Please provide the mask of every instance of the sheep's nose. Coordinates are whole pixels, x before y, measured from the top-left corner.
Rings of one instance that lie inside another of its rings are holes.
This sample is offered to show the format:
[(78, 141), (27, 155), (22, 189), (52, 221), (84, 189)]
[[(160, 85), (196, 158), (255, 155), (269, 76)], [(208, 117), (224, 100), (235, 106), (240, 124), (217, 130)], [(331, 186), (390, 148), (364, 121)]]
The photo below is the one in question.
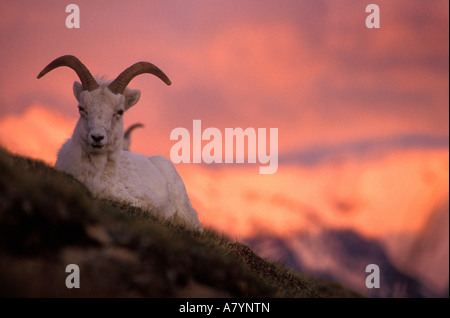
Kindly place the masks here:
[(91, 137), (95, 142), (99, 142), (104, 139), (104, 136), (100, 135), (99, 136), (93, 135), (91, 135)]

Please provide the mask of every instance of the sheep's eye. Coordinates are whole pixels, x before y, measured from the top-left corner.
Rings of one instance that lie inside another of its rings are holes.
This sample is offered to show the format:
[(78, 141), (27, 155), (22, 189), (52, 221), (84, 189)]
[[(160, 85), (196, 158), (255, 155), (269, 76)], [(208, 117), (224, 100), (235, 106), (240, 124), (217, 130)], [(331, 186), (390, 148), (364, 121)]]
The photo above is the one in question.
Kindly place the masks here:
[(123, 116), (124, 111), (122, 110), (120, 110), (115, 113), (121, 116), (122, 114)]

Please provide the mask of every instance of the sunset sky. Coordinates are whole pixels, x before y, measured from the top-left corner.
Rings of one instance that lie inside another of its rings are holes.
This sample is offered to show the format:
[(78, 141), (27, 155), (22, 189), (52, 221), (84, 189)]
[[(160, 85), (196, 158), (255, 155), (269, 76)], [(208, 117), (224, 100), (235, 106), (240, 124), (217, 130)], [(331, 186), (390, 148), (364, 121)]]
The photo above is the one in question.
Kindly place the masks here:
[[(129, 87), (141, 89), (141, 101), (125, 114), (125, 127), (140, 121), (145, 127), (134, 132), (131, 150), (147, 155), (159, 154), (168, 157), (174, 142), (168, 137), (174, 128), (183, 127), (191, 131), (193, 120), (200, 119), (204, 128), (215, 127), (223, 131), (228, 127), (278, 128), (279, 168), (276, 176), (258, 175), (258, 165), (216, 164), (213, 171), (209, 165), (178, 164), (181, 175), (193, 176), (192, 171), (217, 174), (217, 168), (225, 176), (239, 175), (243, 171), (250, 174), (254, 184), (266, 184), (279, 189), (286, 187), (280, 176), (296, 168), (308, 170), (332, 160), (343, 160), (348, 163), (379, 159), (382, 155), (428, 158), (440, 153), (444, 163), (448, 161), (449, 125), (449, 2), (445, 0), (373, 1), (380, 7), (381, 29), (365, 28), (367, 1), (327, 0), (207, 1), (74, 1), (80, 8), (80, 29), (67, 29), (65, 22), (67, 1), (10, 1), (0, 2), (0, 58), (2, 70), (0, 77), (0, 144), (15, 152), (42, 159), (53, 164), (59, 147), (71, 134), (78, 116), (71, 84), (78, 79), (72, 69), (58, 69), (38, 81), (35, 76), (54, 58), (67, 54), (78, 56), (92, 73), (112, 79), (128, 66), (142, 60), (154, 63), (168, 75), (173, 84), (169, 88), (155, 77), (144, 75), (133, 80)], [(186, 177), (187, 191), (198, 192), (193, 178)]]
[[(79, 78), (68, 68), (57, 69), (39, 80), (35, 77), (52, 59), (68, 54), (76, 55), (95, 75), (113, 79), (127, 67), (138, 61), (148, 61), (160, 67), (173, 82), (169, 87), (154, 76), (142, 75), (132, 81), (128, 87), (141, 90), (141, 100), (124, 115), (125, 128), (139, 121), (145, 126), (133, 132), (131, 150), (148, 156), (159, 154), (168, 158), (175, 141), (170, 139), (171, 131), (180, 126), (192, 132), (194, 120), (201, 120), (202, 128), (216, 127), (224, 134), (225, 128), (278, 128), (278, 171), (270, 175), (258, 174), (261, 164), (176, 164), (203, 225), (237, 238), (244, 238), (261, 233), (285, 236), (302, 231), (326, 228), (350, 228), (364, 236), (379, 239), (397, 264), (408, 262), (412, 245), (404, 245), (421, 233), (434, 233), (435, 229), (425, 229), (432, 216), (446, 217), (443, 240), (435, 244), (443, 254), (432, 263), (405, 265), (439, 292), (448, 292), (449, 87), (449, 0), (384, 0), (364, 1), (342, 0), (222, 0), (119, 1), (1, 0), (0, 5), (0, 145), (15, 153), (43, 160), (53, 165), (59, 148), (71, 134), (78, 118), (77, 104), (72, 91), (73, 82)], [(366, 24), (366, 5), (376, 3), (380, 9), (381, 29), (367, 29)], [(66, 5), (76, 3), (80, 9), (80, 29), (66, 28)]]

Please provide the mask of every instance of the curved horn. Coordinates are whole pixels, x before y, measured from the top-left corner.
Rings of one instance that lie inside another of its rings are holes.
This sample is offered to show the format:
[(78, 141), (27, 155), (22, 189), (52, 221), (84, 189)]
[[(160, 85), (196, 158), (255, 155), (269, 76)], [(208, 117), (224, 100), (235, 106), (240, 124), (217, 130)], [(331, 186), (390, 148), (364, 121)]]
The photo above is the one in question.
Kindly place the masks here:
[(124, 138), (129, 138), (131, 134), (131, 132), (135, 129), (139, 127), (143, 127), (144, 125), (141, 123), (136, 123), (134, 124), (127, 129), (124, 134)]
[(145, 73), (153, 74), (159, 78), (163, 81), (168, 85), (171, 85), (171, 81), (169, 79), (159, 68), (152, 64), (148, 62), (139, 62), (134, 64), (122, 72), (108, 87), (114, 94), (123, 94), (125, 89), (132, 79), (138, 75)]
[(83, 63), (79, 59), (74, 56), (70, 55), (66, 55), (58, 58), (54, 60), (49, 64), (41, 71), (37, 77), (39, 79), (54, 69), (62, 66), (66, 66), (74, 70), (77, 74), (83, 86), (84, 90), (91, 91), (99, 87), (98, 83), (96, 81), (92, 75)]

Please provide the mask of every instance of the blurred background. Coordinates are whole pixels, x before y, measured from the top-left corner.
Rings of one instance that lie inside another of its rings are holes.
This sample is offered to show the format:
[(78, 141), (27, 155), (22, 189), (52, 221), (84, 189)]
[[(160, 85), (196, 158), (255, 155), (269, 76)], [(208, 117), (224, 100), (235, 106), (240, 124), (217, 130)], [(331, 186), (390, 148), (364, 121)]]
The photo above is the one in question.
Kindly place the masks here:
[[(32, 157), (54, 164), (59, 146), (70, 137), (78, 117), (72, 85), (78, 76), (68, 68), (60, 69), (39, 80), (35, 76), (54, 58), (67, 54), (75, 55), (96, 75), (112, 79), (128, 66), (142, 60), (154, 63), (168, 75), (173, 84), (169, 88), (154, 76), (139, 76), (128, 87), (142, 90), (141, 101), (124, 116), (125, 128), (139, 121), (146, 126), (133, 132), (131, 150), (146, 155), (160, 154), (168, 158), (175, 141), (168, 139), (173, 128), (184, 127), (191, 131), (193, 119), (201, 119), (203, 128), (278, 128), (279, 168), (274, 175), (259, 175), (259, 164), (181, 164), (176, 166), (203, 224), (248, 244), (261, 255), (277, 260), (296, 270), (326, 277), (345, 284), (369, 296), (394, 297), (429, 296), (448, 296), (449, 260), (449, 2), (445, 0), (374, 0), (380, 9), (381, 29), (368, 29), (365, 25), (367, 2), (343, 0), (185, 1), (74, 1), (80, 7), (80, 29), (67, 29), (65, 22), (67, 1), (20, 1), (2, 0), (0, 4), (0, 108), (0, 145), (15, 153)], [(380, 289), (370, 290), (365, 287), (365, 266), (379, 264), (382, 279)]]

